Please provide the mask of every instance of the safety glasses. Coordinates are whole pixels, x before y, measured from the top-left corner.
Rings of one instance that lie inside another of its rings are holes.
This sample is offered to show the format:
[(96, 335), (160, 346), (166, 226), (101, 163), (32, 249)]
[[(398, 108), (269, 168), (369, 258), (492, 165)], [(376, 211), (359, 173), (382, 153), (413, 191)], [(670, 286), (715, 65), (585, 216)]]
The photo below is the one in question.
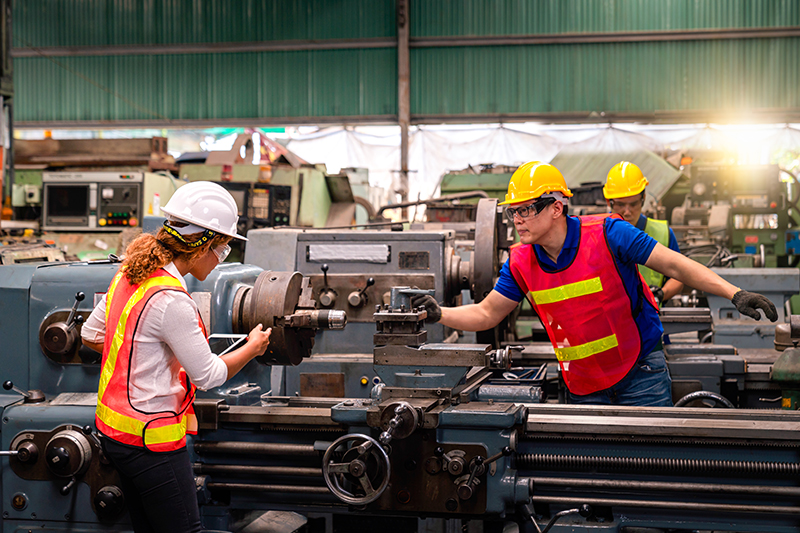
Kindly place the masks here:
[(612, 210), (624, 211), (626, 208), (630, 209), (634, 209), (644, 204), (644, 196), (633, 201), (623, 202), (616, 199), (610, 199), (608, 202)]
[(541, 213), (544, 209), (555, 202), (555, 198), (544, 198), (527, 205), (515, 208), (507, 207), (505, 211), (507, 218), (513, 223), (515, 215), (519, 216), (522, 220), (532, 216), (534, 217)]
[(232, 248), (227, 244), (219, 246), (211, 249), (217, 258), (219, 263), (223, 263), (230, 253)]

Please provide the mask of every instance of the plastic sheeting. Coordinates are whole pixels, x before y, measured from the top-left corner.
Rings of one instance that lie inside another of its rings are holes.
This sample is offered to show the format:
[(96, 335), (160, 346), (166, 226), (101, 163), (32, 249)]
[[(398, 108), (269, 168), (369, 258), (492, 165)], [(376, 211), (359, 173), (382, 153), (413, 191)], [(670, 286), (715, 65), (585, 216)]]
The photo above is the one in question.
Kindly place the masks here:
[[(660, 157), (672, 152), (684, 150), (718, 150), (734, 153), (735, 162), (746, 164), (763, 164), (779, 162), (792, 169), (800, 165), (796, 155), (800, 152), (800, 127), (796, 125), (668, 125), (604, 124), (582, 125), (507, 124), (503, 125), (464, 125), (420, 126), (411, 128), (409, 150), (409, 200), (435, 198), (441, 177), (447, 172), (488, 163), (513, 166), (532, 160), (552, 161), (556, 156), (574, 158), (582, 153), (630, 154), (645, 151)], [(371, 185), (394, 191), (398, 188), (400, 162), (400, 131), (398, 126), (366, 126), (325, 129), (312, 134), (297, 136), (289, 141), (288, 148), (308, 161), (326, 164), (331, 172), (348, 167), (369, 168)], [(386, 203), (396, 203), (398, 198), (388, 195)], [(572, 169), (563, 169), (569, 183)], [(601, 171), (596, 180), (605, 180), (605, 175)]]

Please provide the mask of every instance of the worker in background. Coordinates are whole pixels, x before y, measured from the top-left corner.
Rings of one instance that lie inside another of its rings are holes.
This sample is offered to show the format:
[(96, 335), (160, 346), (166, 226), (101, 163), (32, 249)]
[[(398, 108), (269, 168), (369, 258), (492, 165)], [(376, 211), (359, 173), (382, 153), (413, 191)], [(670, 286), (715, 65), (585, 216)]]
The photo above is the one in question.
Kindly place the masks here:
[(195, 303), (187, 292), (184, 277), (189, 273), (202, 282), (229, 253), (231, 239), (247, 240), (236, 233), (238, 215), (235, 200), (222, 186), (208, 182), (192, 182), (178, 189), (163, 209), (168, 219), (155, 235), (142, 234), (128, 246), (124, 260), (105, 295), (82, 328), (83, 343), (102, 353), (102, 370), (97, 399), (96, 426), (102, 436), (103, 450), (120, 473), (123, 489), (135, 532), (196, 532), (202, 530), (193, 473), (186, 447), (186, 433), (197, 429), (192, 409), (196, 388), (210, 389), (221, 385), (267, 348), (272, 329), (263, 330), (261, 323), (254, 328), (243, 346), (220, 357), (213, 354), (207, 340), (207, 332)]
[(561, 173), (552, 165), (534, 161), (522, 165), (511, 177), (505, 201), (507, 216), (514, 224), (521, 241), (512, 247), (509, 260), (503, 266), (494, 289), (480, 303), (451, 308), (441, 307), (432, 297), (419, 295), (412, 300), (413, 305), (426, 307), (429, 319), (458, 330), (481, 331), (496, 327), (526, 296), (540, 318), (554, 347), (572, 403), (672, 406), (671, 383), (661, 342), (663, 331), (654, 297), (636, 267), (640, 264), (704, 291), (730, 299), (740, 313), (758, 320), (760, 308), (771, 321), (778, 320), (775, 306), (764, 296), (739, 289), (705, 267), (669, 249), (615, 214), (578, 217), (568, 216), (568, 198), (572, 196)]
[[(623, 219), (649, 235), (659, 243), (678, 253), (681, 253), (676, 238), (666, 221), (653, 219), (643, 216), (642, 211), (645, 200), (645, 191), (648, 181), (637, 165), (624, 161), (614, 166), (608, 173), (606, 182), (603, 188), (603, 192), (607, 203), (612, 213), (619, 214)], [(669, 278), (658, 272), (643, 265), (637, 265), (639, 270), (659, 304), (667, 301), (682, 291), (684, 284), (675, 279)]]

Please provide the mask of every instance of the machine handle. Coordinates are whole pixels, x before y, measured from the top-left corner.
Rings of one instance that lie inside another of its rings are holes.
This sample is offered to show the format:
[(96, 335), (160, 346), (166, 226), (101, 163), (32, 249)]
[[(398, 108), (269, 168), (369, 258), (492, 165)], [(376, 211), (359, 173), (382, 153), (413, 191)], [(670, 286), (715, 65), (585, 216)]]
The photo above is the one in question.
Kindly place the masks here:
[(329, 268), (328, 264), (324, 264), (320, 267), (323, 273), (324, 282), (323, 283), (323, 290), (328, 288), (328, 284), (327, 273), (329, 269)]
[(30, 393), (19, 388), (15, 386), (11, 380), (8, 380), (3, 383), (3, 388), (6, 390), (12, 390), (26, 398), (32, 397)]
[[(85, 293), (78, 291), (75, 296), (75, 301), (71, 309), (66, 323), (68, 327), (73, 327), (73, 318), (77, 310), (78, 304), (85, 299)], [(82, 316), (81, 319), (82, 322)]]
[(72, 477), (68, 483), (59, 489), (60, 494), (65, 495), (67, 495), (75, 484), (76, 484), (76, 478)]
[(393, 438), (393, 434), (396, 428), (402, 425), (404, 421), (402, 417), (402, 413), (409, 408), (405, 405), (401, 404), (395, 408), (395, 415), (388, 423), (389, 426), (386, 431), (382, 432), (379, 438), (380, 443), (387, 446)]
[(359, 291), (359, 295), (363, 295), (366, 290), (371, 286), (375, 285), (375, 281), (373, 277), (371, 277), (367, 279), (366, 286)]

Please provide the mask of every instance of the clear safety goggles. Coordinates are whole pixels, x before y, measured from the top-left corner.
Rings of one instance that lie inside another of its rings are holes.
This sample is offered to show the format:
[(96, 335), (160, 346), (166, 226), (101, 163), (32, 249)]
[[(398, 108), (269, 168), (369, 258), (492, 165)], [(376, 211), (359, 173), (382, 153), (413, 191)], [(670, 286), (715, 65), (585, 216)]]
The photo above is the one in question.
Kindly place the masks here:
[(555, 202), (555, 198), (548, 197), (536, 201), (530, 204), (515, 208), (511, 207), (506, 207), (505, 212), (507, 217), (513, 224), (515, 215), (520, 217), (522, 219), (538, 216), (545, 208)]
[(219, 263), (223, 263), (229, 255), (231, 251), (231, 248), (229, 244), (222, 245), (212, 248), (213, 252), (217, 258)]

